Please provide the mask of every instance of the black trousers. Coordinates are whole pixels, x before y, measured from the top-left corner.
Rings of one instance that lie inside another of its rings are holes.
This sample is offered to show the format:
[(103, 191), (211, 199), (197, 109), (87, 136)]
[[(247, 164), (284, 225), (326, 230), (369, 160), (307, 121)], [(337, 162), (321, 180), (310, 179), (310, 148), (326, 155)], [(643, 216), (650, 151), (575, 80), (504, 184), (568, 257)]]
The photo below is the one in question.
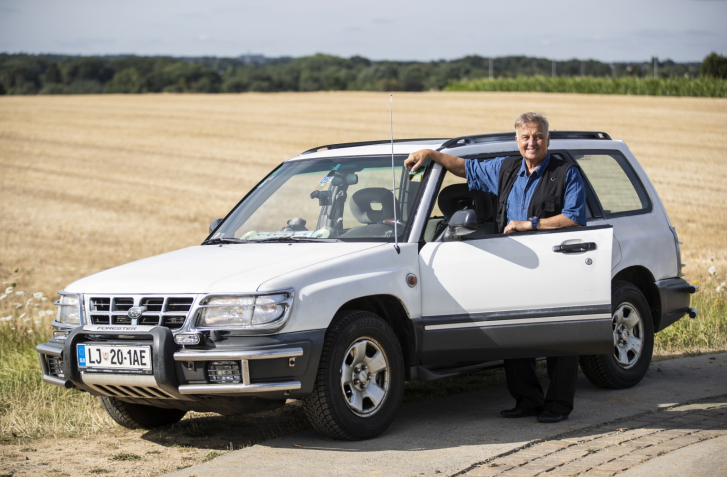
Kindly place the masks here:
[(505, 367), (508, 390), (516, 401), (516, 405), (523, 409), (531, 409), (539, 407), (562, 414), (569, 415), (573, 408), (578, 368), (578, 356), (547, 357), (547, 368), (550, 384), (545, 395), (536, 375), (535, 358), (511, 359), (505, 361)]

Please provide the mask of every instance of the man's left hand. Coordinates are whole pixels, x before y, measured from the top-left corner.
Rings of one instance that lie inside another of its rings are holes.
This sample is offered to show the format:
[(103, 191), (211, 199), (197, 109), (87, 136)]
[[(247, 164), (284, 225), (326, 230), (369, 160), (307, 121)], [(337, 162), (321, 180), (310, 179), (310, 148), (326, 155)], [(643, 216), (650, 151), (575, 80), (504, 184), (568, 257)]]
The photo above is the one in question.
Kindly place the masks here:
[[(537, 228), (539, 230), (549, 230), (581, 225), (568, 218), (564, 214), (560, 214), (553, 217), (541, 219), (538, 221)], [(533, 230), (531, 221), (510, 221), (503, 231), (505, 234), (513, 232), (525, 232)]]
[(505, 228), (504, 231), (505, 234), (513, 232), (519, 232), (532, 231), (532, 223), (529, 221), (510, 221)]

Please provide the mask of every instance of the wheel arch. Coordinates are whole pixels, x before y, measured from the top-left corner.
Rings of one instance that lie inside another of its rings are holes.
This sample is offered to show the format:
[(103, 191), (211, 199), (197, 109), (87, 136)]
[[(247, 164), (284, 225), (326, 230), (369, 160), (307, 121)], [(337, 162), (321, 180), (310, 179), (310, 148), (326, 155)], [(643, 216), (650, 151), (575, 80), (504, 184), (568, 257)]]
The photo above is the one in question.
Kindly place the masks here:
[(655, 284), (655, 280), (653, 275), (646, 267), (640, 266), (632, 266), (619, 271), (612, 279), (612, 283), (619, 281), (625, 281), (631, 283), (639, 289), (646, 299), (649, 306), (654, 330), (658, 330), (661, 318), (661, 305), (659, 292)]
[[(416, 336), (414, 327), (402, 302), (396, 297), (392, 295), (379, 294), (359, 297), (352, 299), (345, 303), (337, 310), (336, 317), (340, 316), (340, 312), (344, 311), (357, 310), (367, 311), (375, 314), (379, 316), (391, 326), (396, 335), (401, 347), (408, 379), (408, 371), (414, 360), (416, 348)], [(335, 323), (336, 319), (334, 319), (329, 327)]]

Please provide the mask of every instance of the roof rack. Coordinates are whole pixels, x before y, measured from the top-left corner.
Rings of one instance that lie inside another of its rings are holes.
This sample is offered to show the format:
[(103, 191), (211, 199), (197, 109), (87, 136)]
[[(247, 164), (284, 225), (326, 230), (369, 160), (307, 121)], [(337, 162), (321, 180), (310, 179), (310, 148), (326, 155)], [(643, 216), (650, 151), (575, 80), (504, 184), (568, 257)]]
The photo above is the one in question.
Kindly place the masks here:
[[(491, 142), (502, 142), (515, 140), (515, 132), (509, 132), (507, 133), (500, 133), (466, 136), (450, 139), (443, 144), (438, 150), (449, 149), (462, 146)], [(552, 130), (550, 134), (551, 139), (590, 139), (611, 140), (611, 138), (606, 132), (590, 131), (560, 131)]]
[[(359, 142), (342, 143), (319, 146), (302, 152), (301, 155), (317, 152), (328, 150), (352, 147), (382, 144), (390, 144), (392, 141), (388, 139), (386, 140), (367, 141)], [(447, 141), (447, 139), (441, 138), (416, 138), (412, 139), (394, 139), (394, 143), (412, 142), (419, 141)]]

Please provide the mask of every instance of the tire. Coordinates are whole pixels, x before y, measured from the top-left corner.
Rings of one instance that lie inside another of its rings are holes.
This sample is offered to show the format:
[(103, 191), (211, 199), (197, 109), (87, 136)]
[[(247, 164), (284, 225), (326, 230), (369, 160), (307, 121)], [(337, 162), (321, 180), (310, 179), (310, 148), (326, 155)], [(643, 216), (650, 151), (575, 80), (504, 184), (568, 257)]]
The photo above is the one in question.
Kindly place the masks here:
[(303, 402), (306, 415), (314, 428), (327, 437), (344, 440), (360, 440), (375, 437), (387, 429), (392, 422), (402, 399), (404, 387), (404, 362), (401, 348), (393, 329), (382, 319), (373, 313), (362, 311), (346, 311), (339, 314), (327, 332), (323, 347), (312, 394), (306, 397)]
[(185, 415), (186, 411), (175, 409), (160, 408), (152, 406), (129, 403), (113, 397), (101, 396), (100, 399), (102, 405), (112, 419), (122, 426), (131, 429), (149, 429), (173, 424), (179, 422)]
[(652, 358), (654, 339), (654, 331), (650, 308), (642, 292), (634, 285), (628, 282), (619, 281), (612, 283), (612, 308), (614, 343), (614, 354), (606, 355), (580, 356), (581, 368), (588, 379), (596, 386), (609, 389), (623, 389), (631, 387), (639, 383), (647, 373)]

